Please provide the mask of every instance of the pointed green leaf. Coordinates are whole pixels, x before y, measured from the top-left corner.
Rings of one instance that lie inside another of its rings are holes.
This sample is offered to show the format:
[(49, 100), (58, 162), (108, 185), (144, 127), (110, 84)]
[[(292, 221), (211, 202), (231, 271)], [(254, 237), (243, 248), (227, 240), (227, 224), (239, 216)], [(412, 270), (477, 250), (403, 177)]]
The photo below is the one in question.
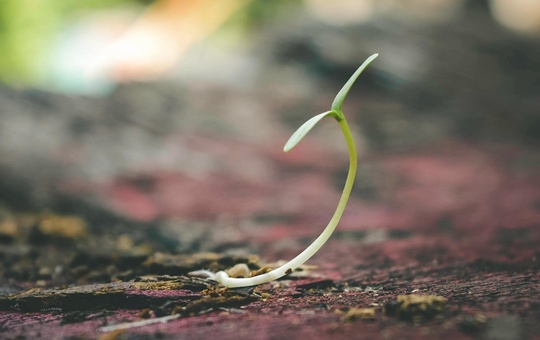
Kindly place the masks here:
[(294, 132), (285, 145), (283, 149), (284, 152), (288, 152), (298, 144), (304, 137), (319, 121), (325, 117), (330, 115), (334, 115), (336, 113), (333, 111), (328, 111), (317, 115), (313, 117), (307, 121)]
[(338, 93), (333, 102), (331, 107), (332, 111), (341, 112), (341, 108), (344, 100), (348, 93), (350, 89), (358, 77), (363, 71), (372, 61), (378, 57), (378, 54), (374, 54), (367, 58), (364, 62), (355, 72), (346, 83)]

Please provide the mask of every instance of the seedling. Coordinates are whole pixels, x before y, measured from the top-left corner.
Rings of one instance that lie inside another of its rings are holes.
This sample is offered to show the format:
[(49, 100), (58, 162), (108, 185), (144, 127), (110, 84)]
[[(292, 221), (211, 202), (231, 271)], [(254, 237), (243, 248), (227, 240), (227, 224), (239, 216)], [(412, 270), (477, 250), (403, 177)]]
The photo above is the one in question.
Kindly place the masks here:
[(341, 197), (338, 203), (337, 208), (327, 226), (316, 240), (302, 252), (290, 261), (283, 265), (267, 273), (251, 277), (237, 278), (231, 277), (224, 271), (213, 273), (206, 271), (199, 271), (192, 274), (203, 274), (220, 283), (229, 288), (242, 287), (258, 285), (272, 281), (291, 273), (303, 264), (315, 254), (324, 244), (329, 238), (338, 224), (343, 213), (352, 189), (357, 169), (357, 154), (353, 138), (346, 120), (341, 110), (343, 102), (350, 89), (358, 77), (363, 71), (379, 54), (374, 54), (367, 59), (355, 72), (339, 92), (335, 98), (331, 106), (331, 110), (324, 112), (313, 117), (304, 123), (290, 138), (285, 145), (283, 151), (287, 152), (294, 148), (317, 123), (325, 117), (333, 117), (339, 123), (347, 144), (350, 158), (350, 163), (347, 177)]

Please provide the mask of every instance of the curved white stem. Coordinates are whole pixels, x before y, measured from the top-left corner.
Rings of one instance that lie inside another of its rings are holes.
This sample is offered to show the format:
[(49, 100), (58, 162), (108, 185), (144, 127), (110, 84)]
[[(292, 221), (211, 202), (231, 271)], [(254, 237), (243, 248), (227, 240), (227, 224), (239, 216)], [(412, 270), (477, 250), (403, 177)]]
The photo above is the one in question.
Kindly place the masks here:
[(342, 194), (335, 212), (328, 224), (321, 234), (314, 242), (298, 255), (290, 261), (283, 265), (267, 273), (249, 278), (231, 278), (223, 271), (216, 273), (214, 279), (225, 286), (230, 288), (251, 286), (266, 283), (282, 277), (290, 273), (311, 258), (324, 244), (329, 238), (338, 224), (343, 213), (352, 189), (357, 169), (357, 157), (355, 145), (349, 128), (344, 116), (341, 112), (335, 112), (335, 117), (339, 124), (346, 140), (350, 157), (350, 162), (348, 174)]

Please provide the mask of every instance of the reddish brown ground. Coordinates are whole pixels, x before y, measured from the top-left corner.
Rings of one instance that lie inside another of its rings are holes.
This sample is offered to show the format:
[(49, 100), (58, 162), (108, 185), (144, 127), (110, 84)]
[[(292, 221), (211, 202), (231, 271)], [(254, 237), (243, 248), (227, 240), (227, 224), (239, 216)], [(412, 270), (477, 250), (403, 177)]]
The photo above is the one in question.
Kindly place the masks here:
[[(2, 255), (4, 259), (3, 279), (5, 295), (1, 298), (0, 327), (3, 338), (138, 338), (252, 339), (451, 338), (524, 339), (540, 336), (540, 277), (539, 270), (540, 240), (540, 152), (523, 147), (447, 142), (412, 152), (363, 155), (356, 189), (339, 228), (325, 247), (308, 263), (317, 267), (294, 273), (291, 277), (253, 289), (214, 291), (212, 283), (182, 278), (188, 271), (200, 268), (224, 269), (247, 260), (246, 254), (257, 254), (261, 259), (251, 259), (253, 269), (265, 262), (291, 258), (310, 242), (325, 225), (337, 200), (346, 162), (342, 155), (334, 156), (313, 139), (295, 154), (282, 155), (265, 147), (229, 144), (221, 156), (218, 146), (227, 140), (202, 139), (228, 171), (206, 173), (198, 177), (183, 173), (159, 172), (119, 178), (109, 185), (87, 189), (89, 195), (101, 195), (119, 213), (132, 218), (135, 226), (102, 225), (82, 218), (83, 231), (77, 229), (78, 221), (64, 217), (4, 213)], [(100, 327), (177, 314), (182, 314), (175, 320), (109, 333), (99, 332)], [(237, 174), (233, 165), (247, 159), (264, 160), (266, 169), (250, 178), (241, 168)], [(407, 306), (397, 301), (399, 295), (421, 295), (427, 299), (423, 305)], [(20, 289), (40, 286), (57, 288), (53, 290), (34, 290), (16, 294)], [(221, 253), (192, 256), (198, 249)], [(427, 295), (445, 298), (447, 303), (437, 304)], [(138, 221), (158, 218), (164, 221), (148, 225)], [(6, 227), (10, 222), (18, 226), (16, 232)], [(46, 225), (61, 226), (51, 232)], [(232, 250), (241, 256), (230, 256)], [(101, 282), (102, 286), (86, 286)]]

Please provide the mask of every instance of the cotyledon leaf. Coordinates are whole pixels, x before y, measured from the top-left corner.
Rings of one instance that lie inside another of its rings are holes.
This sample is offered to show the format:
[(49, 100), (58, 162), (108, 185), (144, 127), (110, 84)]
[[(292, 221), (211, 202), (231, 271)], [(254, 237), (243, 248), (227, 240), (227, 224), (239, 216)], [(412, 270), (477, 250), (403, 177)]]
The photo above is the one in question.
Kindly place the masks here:
[(294, 132), (285, 145), (283, 149), (284, 152), (288, 152), (297, 145), (314, 126), (322, 119), (327, 116), (331, 115), (335, 115), (335, 111), (328, 111), (317, 115), (313, 117), (307, 121)]
[(341, 112), (341, 108), (342, 104), (350, 89), (355, 82), (358, 77), (370, 63), (378, 57), (378, 54), (374, 54), (364, 61), (364, 62), (355, 72), (346, 83), (338, 93), (335, 98), (332, 104), (331, 109), (336, 112)]

